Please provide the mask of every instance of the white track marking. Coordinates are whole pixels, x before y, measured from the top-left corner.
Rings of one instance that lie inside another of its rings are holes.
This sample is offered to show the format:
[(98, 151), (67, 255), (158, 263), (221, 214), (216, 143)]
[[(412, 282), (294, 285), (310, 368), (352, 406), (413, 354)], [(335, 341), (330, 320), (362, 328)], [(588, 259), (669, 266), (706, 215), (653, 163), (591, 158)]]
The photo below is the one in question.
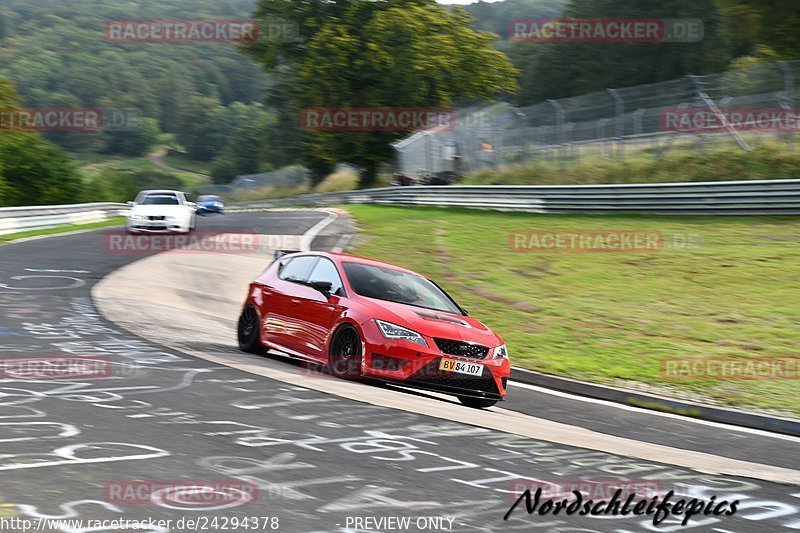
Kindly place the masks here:
[(315, 225), (302, 235), (300, 243), (300, 251), (311, 251), (311, 245), (313, 241), (321, 232), (323, 230), (337, 219), (339, 215), (334, 212), (329, 212), (329, 216), (325, 219)]
[(683, 422), (687, 422), (766, 437), (779, 439), (793, 442), (800, 443), (800, 438), (792, 436), (756, 429), (737, 426), (687, 417), (670, 413), (655, 411), (599, 399), (574, 395), (572, 394), (553, 390), (512, 380), (511, 383), (514, 388), (523, 388), (550, 395), (584, 402), (602, 405), (628, 411), (636, 412), (651, 416), (657, 416), (679, 420)]

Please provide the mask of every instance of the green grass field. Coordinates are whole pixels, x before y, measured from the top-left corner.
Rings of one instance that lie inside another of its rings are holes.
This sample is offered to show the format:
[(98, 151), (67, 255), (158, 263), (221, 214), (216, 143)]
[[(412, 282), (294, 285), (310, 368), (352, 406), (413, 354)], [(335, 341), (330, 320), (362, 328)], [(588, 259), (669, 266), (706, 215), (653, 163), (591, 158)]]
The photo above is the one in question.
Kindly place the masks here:
[(3, 243), (25, 238), (63, 233), (73, 231), (116, 226), (121, 226), (125, 224), (125, 217), (114, 217), (107, 220), (100, 222), (85, 224), (59, 226), (51, 228), (32, 230), (0, 235), (0, 243)]
[[(743, 362), (772, 357), (799, 357), (800, 344), (800, 219), (793, 217), (694, 217), (539, 215), (471, 210), (369, 206), (345, 206), (354, 216), (361, 233), (354, 252), (412, 268), (439, 281), (474, 316), (491, 326), (508, 342), (513, 364), (539, 371), (708, 402), (776, 412), (796, 417), (800, 414), (800, 390), (797, 379), (769, 380), (677, 380), (663, 376), (661, 362), (666, 359), (735, 358)], [(655, 253), (635, 252), (556, 253), (539, 250), (512, 252), (508, 236), (516, 231), (623, 230), (662, 232), (666, 245)]]
[(197, 174), (208, 175), (210, 171), (210, 163), (208, 162), (197, 161), (180, 155), (166, 155), (161, 159), (168, 165), (173, 168)]

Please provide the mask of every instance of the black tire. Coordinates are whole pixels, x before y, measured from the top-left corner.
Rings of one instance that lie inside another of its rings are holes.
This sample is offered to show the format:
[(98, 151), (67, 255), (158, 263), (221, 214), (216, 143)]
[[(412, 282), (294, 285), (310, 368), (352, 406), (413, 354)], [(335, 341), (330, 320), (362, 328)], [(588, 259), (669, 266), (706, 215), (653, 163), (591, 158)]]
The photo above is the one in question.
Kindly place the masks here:
[(345, 379), (354, 379), (360, 377), (361, 372), (362, 342), (359, 333), (353, 326), (346, 325), (339, 328), (336, 332), (331, 343), (329, 358), (329, 367), (332, 374), (337, 377)]
[(266, 350), (260, 339), (260, 321), (257, 311), (253, 305), (247, 305), (243, 309), (238, 321), (237, 328), (237, 337), (240, 350), (250, 353), (257, 354), (265, 354)]
[(495, 400), (479, 398), (463, 396), (458, 396), (459, 401), (465, 406), (472, 408), (481, 409), (485, 409), (494, 406), (499, 400)]

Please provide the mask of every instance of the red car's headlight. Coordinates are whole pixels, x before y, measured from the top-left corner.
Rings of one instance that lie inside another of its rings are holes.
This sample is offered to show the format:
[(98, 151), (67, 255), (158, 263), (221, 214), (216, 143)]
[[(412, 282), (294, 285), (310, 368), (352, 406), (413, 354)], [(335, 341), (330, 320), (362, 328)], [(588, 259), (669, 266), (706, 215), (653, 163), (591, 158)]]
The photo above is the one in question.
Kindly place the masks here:
[(505, 344), (504, 344), (493, 349), (493, 357), (496, 359), (508, 359), (508, 353), (507, 348)]
[(375, 319), (375, 321), (382, 334), (386, 339), (395, 340), (404, 340), (427, 347), (427, 344), (423, 337), (418, 333), (407, 328), (391, 323)]

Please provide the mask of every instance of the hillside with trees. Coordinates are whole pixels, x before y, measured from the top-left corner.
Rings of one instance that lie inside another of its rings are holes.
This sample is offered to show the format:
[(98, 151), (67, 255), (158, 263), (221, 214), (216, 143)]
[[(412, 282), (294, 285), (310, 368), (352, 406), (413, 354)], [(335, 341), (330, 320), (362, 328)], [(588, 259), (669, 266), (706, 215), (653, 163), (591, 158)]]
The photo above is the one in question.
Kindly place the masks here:
[[(205, 161), (217, 160), (216, 166), (227, 171), (222, 180), (238, 173), (255, 171), (267, 160), (261, 147), (253, 147), (258, 156), (252, 161), (239, 160), (236, 151), (242, 143), (252, 141), (252, 135), (241, 132), (230, 121), (249, 115), (248, 123), (238, 122), (249, 133), (255, 122), (263, 135), (264, 113), (262, 107), (251, 107), (263, 100), (269, 79), (256, 64), (238, 51), (235, 43), (118, 43), (107, 40), (103, 29), (107, 20), (226, 19), (248, 19), (255, 5), (252, 0), (137, 0), (82, 0), (76, 3), (48, 0), (5, 0), (0, 7), (0, 74), (14, 83), (27, 108), (77, 108), (134, 109), (149, 119), (140, 123), (136, 130), (103, 133), (69, 132), (45, 133), (46, 137), (73, 153), (95, 152), (140, 157), (148, 152), (161, 132), (174, 134), (178, 143), (187, 145), (191, 157)], [(198, 129), (206, 131), (210, 141), (197, 139)]]
[[(0, 78), (0, 107), (134, 109), (144, 118), (126, 131), (32, 133), (0, 130), (0, 202), (7, 204), (115, 197), (120, 190), (168, 178), (152, 169), (127, 169), (112, 180), (113, 169), (83, 179), (70, 158), (92, 161), (95, 157), (140, 158), (167, 142), (223, 184), (238, 176), (297, 163), (310, 167), (317, 182), (343, 161), (365, 168), (362, 185), (372, 184), (379, 165), (394, 159), (389, 143), (405, 135), (397, 132), (327, 132), (302, 130), (299, 119), (302, 108), (319, 107), (458, 107), (499, 99), (522, 105), (616, 87), (656, 82), (686, 75), (718, 72), (737, 64), (800, 58), (800, 21), (793, 2), (762, 2), (755, 0), (510, 0), (474, 3), (465, 7), (439, 5), (433, 0), (135, 0), (82, 0), (76, 3), (53, 0), (5, 0), (0, 7)], [(511, 42), (507, 29), (512, 18), (584, 17), (702, 18), (706, 32), (699, 43), (553, 43)], [(297, 24), (301, 38), (287, 41), (260, 39), (254, 43), (114, 43), (105, 38), (106, 21), (124, 19), (253, 19), (265, 27), (277, 19)], [(103, 190), (104, 181), (116, 183)], [(24, 166), (29, 159), (35, 171)]]

